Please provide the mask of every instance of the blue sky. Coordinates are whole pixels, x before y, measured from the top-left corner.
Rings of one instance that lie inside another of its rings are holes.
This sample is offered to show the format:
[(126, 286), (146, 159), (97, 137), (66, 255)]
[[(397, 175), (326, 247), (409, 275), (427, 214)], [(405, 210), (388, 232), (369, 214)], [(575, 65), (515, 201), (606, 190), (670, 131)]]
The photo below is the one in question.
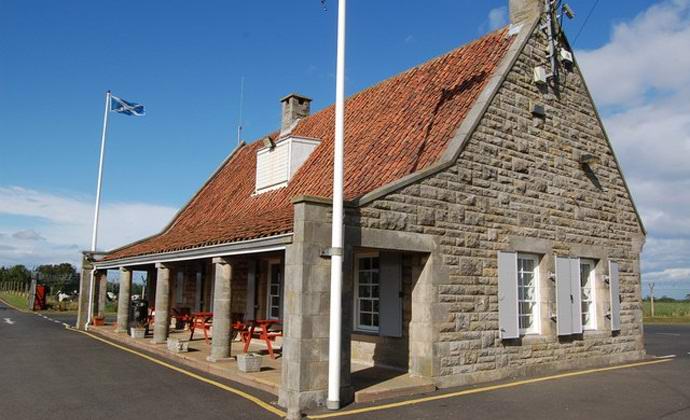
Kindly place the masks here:
[[(244, 138), (251, 141), (279, 125), (279, 98), (294, 91), (314, 98), (313, 109), (320, 109), (334, 101), (334, 85), (336, 1), (328, 1), (325, 12), (318, 0), (245, 2), (121, 1), (68, 1), (0, 0), (0, 255), (0, 264), (77, 261), (78, 251), (88, 246), (104, 95), (107, 88), (127, 100), (145, 103), (148, 115), (142, 119), (111, 114), (103, 194), (102, 244), (106, 249), (157, 231), (200, 185), (236, 144), (235, 132), (238, 119), (240, 78), (245, 77)], [(688, 139), (680, 134), (688, 122), (687, 106), (678, 111), (674, 101), (687, 100), (688, 78), (663, 76), (667, 84), (652, 80), (643, 56), (630, 71), (627, 37), (649, 39), (660, 32), (682, 43), (689, 26), (687, 1), (600, 1), (575, 46), (650, 230), (644, 268), (658, 277), (657, 289), (679, 294), (690, 287), (690, 221), (686, 215), (682, 230), (672, 223), (690, 199), (661, 204), (657, 194), (674, 184), (690, 186), (690, 173), (675, 162), (677, 153), (651, 150), (660, 154), (651, 169), (645, 159), (646, 140), (630, 141), (631, 122), (665, 107), (676, 110), (676, 129), (667, 135), (680, 137), (673, 144), (687, 147)], [(507, 0), (469, 1), (349, 1), (347, 93), (354, 92), (469, 41), (506, 22)], [(596, 0), (571, 0), (578, 17), (565, 25), (572, 42)], [(620, 58), (627, 84), (610, 66), (611, 57)], [(690, 73), (690, 64), (677, 70)], [(658, 171), (658, 166), (678, 169)]]

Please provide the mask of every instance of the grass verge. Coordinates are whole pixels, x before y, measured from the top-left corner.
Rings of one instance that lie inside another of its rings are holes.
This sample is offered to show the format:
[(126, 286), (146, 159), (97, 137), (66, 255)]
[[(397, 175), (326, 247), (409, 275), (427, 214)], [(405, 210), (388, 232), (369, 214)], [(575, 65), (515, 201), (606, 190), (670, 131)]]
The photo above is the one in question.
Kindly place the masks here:
[(27, 298), (25, 295), (20, 295), (8, 292), (0, 292), (0, 298), (9, 304), (18, 308), (23, 309), (28, 309)]

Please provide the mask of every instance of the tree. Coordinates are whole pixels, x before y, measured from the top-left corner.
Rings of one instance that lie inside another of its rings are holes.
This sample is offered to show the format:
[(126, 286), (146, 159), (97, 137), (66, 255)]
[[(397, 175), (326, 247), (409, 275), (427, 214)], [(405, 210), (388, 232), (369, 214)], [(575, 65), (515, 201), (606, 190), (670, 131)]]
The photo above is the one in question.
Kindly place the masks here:
[(38, 282), (46, 285), (50, 287), (52, 294), (60, 290), (67, 292), (78, 289), (79, 278), (75, 267), (69, 263), (63, 263), (59, 264), (38, 266), (36, 270), (38, 274)]
[(23, 265), (17, 265), (7, 268), (3, 268), (2, 272), (0, 272), (2, 274), (2, 278), (0, 278), (0, 281), (7, 282), (13, 282), (28, 283), (31, 278), (31, 272)]

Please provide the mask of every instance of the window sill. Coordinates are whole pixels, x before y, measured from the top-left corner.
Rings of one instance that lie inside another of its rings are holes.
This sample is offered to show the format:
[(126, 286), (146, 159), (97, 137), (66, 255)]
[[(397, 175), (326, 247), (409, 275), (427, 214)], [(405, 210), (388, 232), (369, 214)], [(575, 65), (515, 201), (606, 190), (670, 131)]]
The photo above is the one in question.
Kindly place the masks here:
[(520, 337), (521, 344), (526, 345), (542, 344), (547, 343), (553, 341), (551, 337), (546, 336), (537, 334), (529, 334)]
[(610, 336), (611, 335), (611, 331), (601, 330), (586, 330), (582, 333), (583, 338), (606, 338)]
[(379, 337), (380, 335), (379, 331), (364, 330), (354, 329), (353, 328), (352, 335), (359, 335), (370, 336)]

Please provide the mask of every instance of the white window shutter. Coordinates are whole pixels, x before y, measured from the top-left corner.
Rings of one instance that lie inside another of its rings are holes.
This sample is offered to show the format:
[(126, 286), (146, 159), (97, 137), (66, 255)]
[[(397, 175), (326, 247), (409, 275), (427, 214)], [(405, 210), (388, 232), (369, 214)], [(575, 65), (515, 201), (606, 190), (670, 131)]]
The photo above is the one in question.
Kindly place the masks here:
[(402, 337), (403, 318), (402, 295), (402, 261), (400, 253), (386, 252), (381, 252), (379, 258), (380, 267), (379, 272), (379, 333), (382, 336), (397, 337)]
[(498, 292), (499, 314), (499, 334), (501, 339), (511, 339), (518, 338), (520, 334), (519, 328), (518, 309), (518, 289), (517, 266), (517, 253), (513, 252), (504, 252), (498, 251)]
[(570, 258), (556, 256), (555, 262), (556, 272), (556, 294), (557, 316), (557, 334), (560, 336), (565, 335), (569, 335), (573, 333), (572, 327), (573, 323), (572, 316), (572, 295), (571, 291), (572, 287), (572, 278)]
[(621, 329), (620, 320), (620, 290), (619, 269), (619, 265), (617, 262), (609, 261), (609, 279), (610, 297), (611, 301), (610, 306), (611, 328), (612, 331), (618, 331)]
[(572, 326), (571, 330), (573, 334), (581, 334), (583, 331), (582, 321), (581, 286), (580, 258), (570, 258), (571, 284), (571, 293), (572, 297), (571, 302), (571, 314)]

